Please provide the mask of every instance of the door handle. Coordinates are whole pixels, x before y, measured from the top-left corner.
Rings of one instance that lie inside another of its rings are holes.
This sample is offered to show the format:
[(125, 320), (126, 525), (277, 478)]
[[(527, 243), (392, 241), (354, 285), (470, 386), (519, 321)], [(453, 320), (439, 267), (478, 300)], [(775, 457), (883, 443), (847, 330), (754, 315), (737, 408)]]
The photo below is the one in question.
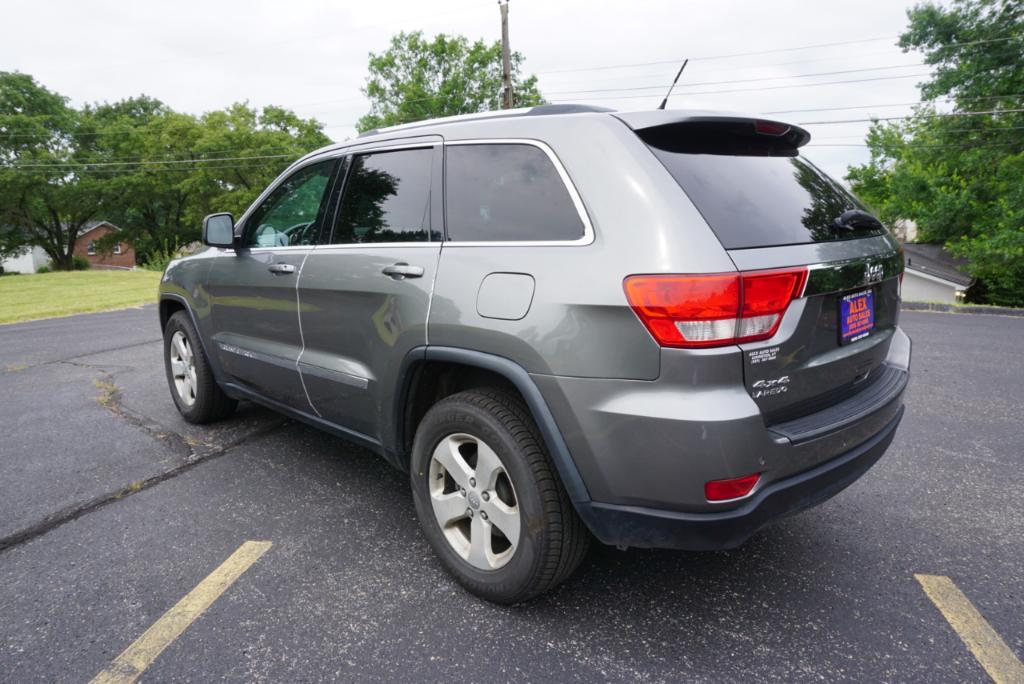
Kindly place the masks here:
[(290, 274), (295, 272), (295, 266), (291, 264), (283, 263), (277, 263), (269, 266), (268, 270), (273, 273), (278, 274)]
[(397, 280), (408, 278), (416, 278), (424, 276), (424, 270), (422, 267), (412, 266), (404, 262), (400, 262), (386, 267), (382, 269), (382, 273)]

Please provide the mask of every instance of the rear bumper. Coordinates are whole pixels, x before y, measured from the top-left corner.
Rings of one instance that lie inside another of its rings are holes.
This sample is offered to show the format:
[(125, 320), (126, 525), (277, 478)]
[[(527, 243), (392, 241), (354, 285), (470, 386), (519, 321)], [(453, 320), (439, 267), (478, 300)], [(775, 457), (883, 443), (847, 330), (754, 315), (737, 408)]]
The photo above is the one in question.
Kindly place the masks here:
[(578, 511), (593, 533), (601, 542), (611, 545), (699, 550), (713, 550), (733, 548), (741, 544), (758, 530), (772, 521), (801, 511), (825, 501), (838, 493), (858, 479), (878, 461), (891, 443), (903, 414), (902, 404), (894, 416), (882, 430), (849, 451), (804, 472), (772, 482), (738, 507), (727, 511), (708, 513), (688, 513), (650, 508), (591, 502), (577, 504)]

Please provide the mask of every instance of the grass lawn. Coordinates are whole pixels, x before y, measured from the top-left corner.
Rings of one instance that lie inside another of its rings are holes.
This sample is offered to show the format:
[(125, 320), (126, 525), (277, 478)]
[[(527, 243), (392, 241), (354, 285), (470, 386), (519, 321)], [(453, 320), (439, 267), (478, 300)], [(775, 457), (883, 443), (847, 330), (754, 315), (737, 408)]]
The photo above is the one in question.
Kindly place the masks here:
[(157, 289), (161, 274), (153, 271), (108, 271), (97, 270), (0, 276), (0, 324), (62, 316), (79, 313), (126, 308), (157, 301)]

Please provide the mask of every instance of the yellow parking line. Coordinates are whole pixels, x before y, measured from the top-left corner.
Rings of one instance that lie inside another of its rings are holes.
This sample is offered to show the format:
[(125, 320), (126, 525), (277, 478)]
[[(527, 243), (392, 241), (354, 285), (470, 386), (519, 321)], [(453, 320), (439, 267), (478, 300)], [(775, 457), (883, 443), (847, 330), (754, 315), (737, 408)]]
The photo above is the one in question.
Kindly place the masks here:
[(916, 579), (933, 602), (992, 679), (998, 684), (1024, 683), (1024, 665), (967, 598), (948, 577), (920, 574), (915, 574)]
[(216, 569), (166, 613), (113, 661), (106, 669), (97, 674), (90, 684), (126, 684), (134, 681), (149, 667), (165, 648), (179, 636), (234, 582), (272, 546), (270, 541), (247, 541)]

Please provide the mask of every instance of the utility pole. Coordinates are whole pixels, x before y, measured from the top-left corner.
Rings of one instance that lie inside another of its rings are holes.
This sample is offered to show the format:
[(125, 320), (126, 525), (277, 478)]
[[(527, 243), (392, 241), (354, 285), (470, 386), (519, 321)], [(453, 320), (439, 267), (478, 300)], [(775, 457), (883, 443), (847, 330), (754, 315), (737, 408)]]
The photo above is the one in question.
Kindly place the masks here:
[(499, 4), (501, 15), (502, 43), (502, 51), (503, 73), (502, 77), (503, 85), (503, 109), (511, 109), (513, 106), (513, 100), (510, 55), (508, 24), (508, 4), (509, 0), (499, 0)]

